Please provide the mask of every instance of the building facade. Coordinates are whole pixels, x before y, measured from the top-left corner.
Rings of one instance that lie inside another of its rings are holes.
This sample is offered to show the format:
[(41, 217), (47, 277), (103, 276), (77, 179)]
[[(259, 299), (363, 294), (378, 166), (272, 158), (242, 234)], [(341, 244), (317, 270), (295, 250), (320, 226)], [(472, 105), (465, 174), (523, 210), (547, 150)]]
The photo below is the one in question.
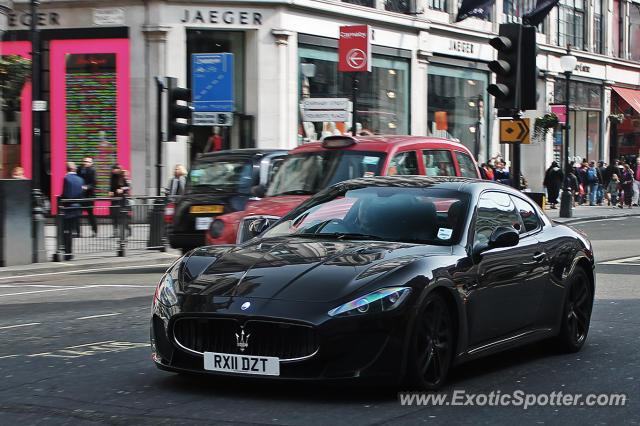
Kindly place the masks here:
[[(305, 122), (302, 118), (302, 101), (308, 97), (352, 98), (353, 78), (358, 79), (356, 129), (361, 132), (439, 136), (461, 140), (482, 163), (498, 153), (509, 161), (510, 147), (499, 143), (499, 121), (486, 90), (493, 77), (487, 65), (496, 55), (487, 42), (496, 35), (500, 22), (518, 22), (522, 13), (531, 9), (535, 1), (497, 0), (487, 19), (470, 18), (455, 24), (457, 3), (449, 0), (404, 1), (388, 0), (325, 0), (190, 2), (116, 0), (112, 1), (42, 1), (39, 7), (38, 24), (42, 41), (42, 100), (47, 100), (47, 110), (42, 113), (43, 185), (51, 196), (60, 194), (65, 161), (90, 155), (95, 158), (101, 183), (98, 195), (105, 195), (110, 165), (117, 162), (130, 171), (135, 194), (156, 194), (158, 169), (165, 183), (176, 163), (189, 164), (199, 154), (220, 148), (262, 147), (287, 148), (331, 134), (350, 132), (351, 122)], [(559, 62), (569, 46), (579, 62), (570, 79), (570, 156), (595, 160), (637, 155), (640, 148), (640, 42), (638, 3), (626, 0), (562, 0), (538, 28), (538, 109), (523, 114), (531, 120), (564, 104), (565, 79)], [(179, 136), (177, 142), (161, 142), (162, 168), (158, 166), (158, 109), (157, 77), (176, 76), (181, 87), (192, 87), (191, 55), (195, 53), (233, 53), (233, 122), (217, 126), (193, 126), (190, 136)], [(372, 72), (344, 73), (337, 72), (339, 26), (364, 24), (372, 28)], [(30, 84), (25, 85), (19, 111), (4, 114), (3, 145), (17, 152), (12, 163), (21, 164), (31, 175)], [(545, 168), (562, 154), (562, 133), (543, 136), (522, 147), (522, 170), (532, 190), (540, 190)], [(30, 21), (29, 2), (15, 0), (1, 47), (2, 54), (30, 55), (29, 29)]]

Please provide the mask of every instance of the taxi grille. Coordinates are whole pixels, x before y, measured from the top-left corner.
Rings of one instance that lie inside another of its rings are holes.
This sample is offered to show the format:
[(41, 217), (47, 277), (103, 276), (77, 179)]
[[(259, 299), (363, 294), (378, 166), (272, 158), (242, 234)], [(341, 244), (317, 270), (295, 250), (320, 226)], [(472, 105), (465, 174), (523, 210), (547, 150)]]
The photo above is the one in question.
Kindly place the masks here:
[(173, 330), (174, 339), (179, 346), (189, 351), (198, 353), (211, 352), (277, 357), (283, 360), (288, 360), (307, 357), (312, 355), (318, 350), (319, 344), (317, 333), (313, 327), (283, 322), (278, 322), (251, 320), (244, 323), (244, 330), (247, 347), (243, 352), (239, 349), (236, 334), (241, 335), (241, 322), (234, 319), (206, 318), (180, 318), (174, 323)]

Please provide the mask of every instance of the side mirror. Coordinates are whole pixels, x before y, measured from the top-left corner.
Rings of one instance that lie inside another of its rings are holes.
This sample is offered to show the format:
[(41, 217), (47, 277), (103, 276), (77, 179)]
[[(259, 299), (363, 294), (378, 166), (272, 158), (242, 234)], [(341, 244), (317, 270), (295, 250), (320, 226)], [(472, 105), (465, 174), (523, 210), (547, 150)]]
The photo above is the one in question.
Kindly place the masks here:
[(266, 187), (263, 185), (256, 185), (251, 188), (251, 194), (255, 196), (256, 197), (262, 198), (265, 196), (266, 192)]
[(489, 243), (489, 247), (493, 248), (500, 247), (511, 247), (517, 245), (519, 241), (519, 232), (512, 227), (500, 226), (493, 231), (490, 238)]

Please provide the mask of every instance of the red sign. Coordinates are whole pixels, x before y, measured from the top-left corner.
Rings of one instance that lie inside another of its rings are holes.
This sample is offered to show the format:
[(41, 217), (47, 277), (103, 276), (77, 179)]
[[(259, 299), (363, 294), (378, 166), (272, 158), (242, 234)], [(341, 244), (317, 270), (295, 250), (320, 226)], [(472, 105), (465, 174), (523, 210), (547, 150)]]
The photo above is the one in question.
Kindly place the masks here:
[(370, 44), (371, 38), (371, 28), (367, 25), (362, 25), (358, 26), (344, 26), (340, 27), (340, 34), (338, 51), (339, 55), (338, 71), (343, 72), (353, 72), (364, 71), (371, 72), (371, 48)]
[(552, 113), (556, 114), (558, 118), (558, 122), (561, 123), (565, 124), (566, 122), (566, 106), (552, 106), (551, 109)]

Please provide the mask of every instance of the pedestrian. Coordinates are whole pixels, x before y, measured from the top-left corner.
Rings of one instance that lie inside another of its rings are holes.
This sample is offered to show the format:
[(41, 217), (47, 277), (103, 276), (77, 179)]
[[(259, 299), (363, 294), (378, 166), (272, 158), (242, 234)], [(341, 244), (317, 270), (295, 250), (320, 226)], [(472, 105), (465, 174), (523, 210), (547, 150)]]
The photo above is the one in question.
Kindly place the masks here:
[(608, 205), (611, 206), (611, 205), (615, 208), (617, 207), (620, 181), (619, 180), (617, 174), (613, 174), (608, 184), (607, 189), (607, 193)]
[(24, 170), (22, 167), (18, 166), (17, 166), (12, 169), (12, 173), (11, 175), (12, 179), (26, 179), (26, 177), (24, 174)]
[(181, 164), (176, 164), (174, 168), (174, 176), (170, 180), (167, 189), (167, 193), (169, 197), (173, 197), (177, 195), (183, 195), (185, 190), (186, 182), (187, 171), (185, 167)]
[(84, 192), (83, 188), (84, 182), (76, 173), (76, 165), (72, 162), (66, 162), (66, 168), (67, 172), (63, 182), (63, 191), (61, 195), (64, 221), (63, 228), (63, 233), (65, 253), (65, 260), (70, 260), (73, 258), (72, 253), (72, 244), (73, 234), (78, 227), (77, 223), (79, 217), (82, 213), (82, 204), (79, 202), (65, 202), (66, 199), (80, 199), (84, 197)]
[[(93, 161), (91, 157), (85, 156), (82, 160), (82, 165), (77, 174), (83, 179), (84, 183), (83, 187), (84, 193), (84, 198), (95, 198), (95, 189), (97, 181), (95, 170), (93, 166)], [(83, 210), (87, 215), (91, 226), (92, 232), (91, 236), (95, 237), (97, 234), (97, 223), (94, 214), (94, 200), (83, 202)]]
[[(632, 207), (633, 185), (634, 180), (633, 177), (633, 172), (630, 167), (628, 163), (624, 163), (621, 183), (624, 194), (624, 203), (630, 208)], [(622, 198), (621, 198), (619, 206), (621, 208), (623, 208)]]
[(117, 237), (121, 234), (119, 232), (122, 227), (126, 228), (128, 234), (130, 234), (130, 227), (128, 221), (128, 214), (126, 217), (122, 217), (123, 213), (126, 213), (129, 206), (129, 201), (128, 197), (130, 189), (130, 184), (127, 179), (124, 171), (119, 164), (114, 164), (111, 169), (110, 184), (110, 188), (109, 197), (118, 197), (118, 200), (112, 200), (111, 205), (110, 214), (112, 219), (113, 231), (113, 237)]
[(603, 178), (605, 187), (608, 187), (609, 183), (611, 181), (613, 174), (617, 175), (618, 181), (619, 183), (621, 175), (621, 172), (618, 166), (619, 162), (617, 159), (614, 163), (610, 164), (605, 168), (605, 172), (603, 174)]
[(547, 191), (547, 198), (550, 204), (550, 209), (556, 209), (557, 200), (559, 195), (559, 191), (563, 181), (563, 173), (560, 168), (557, 162), (553, 161), (551, 165), (547, 170), (544, 177), (543, 186)]
[(588, 188), (589, 204), (590, 206), (594, 206), (596, 202), (596, 196), (599, 184), (600, 184), (602, 179), (599, 175), (599, 170), (595, 167), (595, 163), (592, 159), (589, 163), (586, 170), (586, 179)]
[(638, 206), (638, 204), (640, 193), (640, 156), (636, 157), (636, 162), (632, 169), (634, 178), (633, 187), (632, 206)]
[(599, 183), (598, 188), (596, 194), (596, 204), (600, 206), (603, 205), (605, 188), (605, 182), (604, 175), (606, 168), (604, 163), (601, 159), (597, 164), (597, 168), (599, 176)]
[(569, 172), (568, 181), (568, 187), (571, 195), (572, 203), (572, 207), (575, 207), (576, 198), (579, 202), (580, 192), (579, 194), (580, 189), (578, 179), (575, 171), (572, 167)]
[(503, 184), (510, 185), (510, 180), (509, 173), (506, 169), (506, 163), (503, 161), (497, 160), (496, 164), (496, 168), (494, 172), (495, 181), (503, 183)]
[(495, 180), (494, 174), (494, 170), (486, 163), (482, 163), (480, 167), (480, 171), (483, 179), (492, 181)]

